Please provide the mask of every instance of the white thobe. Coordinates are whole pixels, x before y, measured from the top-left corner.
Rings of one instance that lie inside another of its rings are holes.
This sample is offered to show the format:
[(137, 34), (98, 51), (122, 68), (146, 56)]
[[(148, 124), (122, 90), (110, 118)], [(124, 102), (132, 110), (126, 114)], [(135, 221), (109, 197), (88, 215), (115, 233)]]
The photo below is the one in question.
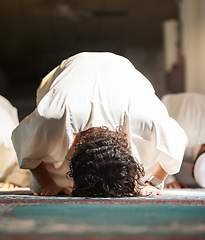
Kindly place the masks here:
[(195, 185), (196, 183), (192, 173), (195, 159), (196, 159), (199, 150), (202, 144), (205, 144), (205, 95), (198, 93), (191, 93), (185, 92), (187, 93), (169, 94), (163, 96), (162, 101), (166, 106), (170, 116), (176, 120), (184, 130), (188, 138), (188, 144), (185, 153), (183, 162), (182, 167), (179, 173), (175, 177), (177, 178), (168, 178), (167, 183), (172, 181), (177, 180), (182, 183), (190, 185)]
[(11, 139), (11, 135), (13, 130), (19, 123), (18, 119), (17, 110), (16, 108), (12, 106), (10, 102), (2, 96), (0, 96), (0, 182), (4, 182), (11, 183), (21, 186), (28, 186), (29, 184), (29, 179), (28, 172), (20, 169), (18, 163), (16, 153), (13, 147), (13, 145)]
[(66, 177), (69, 163), (65, 158), (65, 155), (69, 156), (75, 135), (92, 127), (106, 126), (110, 130), (115, 130), (119, 126), (123, 126), (128, 136), (133, 156), (144, 166), (146, 175), (144, 179), (147, 179), (151, 174), (153, 167), (159, 162), (164, 170), (171, 174), (178, 172), (180, 168), (186, 141), (186, 135), (176, 121), (169, 117), (168, 113), (165, 107), (157, 97), (151, 84), (126, 58), (110, 53), (80, 53), (65, 60), (42, 80), (42, 82), (37, 91), (37, 107), (29, 116), (25, 118), (15, 130), (12, 137), (17, 154), (20, 166), (23, 168), (36, 168), (42, 161), (46, 163), (57, 184), (66, 187), (71, 184)]

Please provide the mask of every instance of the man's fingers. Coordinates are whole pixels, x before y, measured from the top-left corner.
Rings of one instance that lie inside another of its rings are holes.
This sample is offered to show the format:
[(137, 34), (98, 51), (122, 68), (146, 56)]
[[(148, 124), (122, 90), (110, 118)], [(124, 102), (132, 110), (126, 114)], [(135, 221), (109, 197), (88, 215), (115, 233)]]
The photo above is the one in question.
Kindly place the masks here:
[(163, 195), (162, 191), (161, 191), (155, 187), (149, 186), (147, 186), (145, 187), (140, 190), (140, 196), (146, 197), (144, 196), (150, 196)]

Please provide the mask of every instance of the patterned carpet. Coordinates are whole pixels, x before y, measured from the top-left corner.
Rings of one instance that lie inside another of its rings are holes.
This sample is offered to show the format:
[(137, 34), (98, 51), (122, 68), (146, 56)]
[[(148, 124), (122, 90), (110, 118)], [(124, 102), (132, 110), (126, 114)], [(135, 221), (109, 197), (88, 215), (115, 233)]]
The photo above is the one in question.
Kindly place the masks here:
[(191, 239), (197, 240), (205, 239), (205, 189), (164, 190), (164, 195), (155, 197), (121, 198), (92, 199), (84, 198), (75, 198), (63, 196), (51, 197), (32, 196), (28, 189), (19, 189), (17, 190), (0, 192), (0, 239), (11, 240), (27, 239), (31, 240), (42, 239), (46, 240), (63, 239), (77, 240), (81, 239), (90, 240), (96, 239), (103, 240), (136, 240), (157, 239), (161, 240), (168, 239), (180, 239), (178, 240)]

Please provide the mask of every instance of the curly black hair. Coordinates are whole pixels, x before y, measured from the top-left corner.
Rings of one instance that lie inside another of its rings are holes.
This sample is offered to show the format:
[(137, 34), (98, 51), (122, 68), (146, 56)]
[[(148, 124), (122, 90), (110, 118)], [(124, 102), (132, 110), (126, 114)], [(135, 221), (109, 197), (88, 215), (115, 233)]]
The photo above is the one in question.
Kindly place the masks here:
[(88, 197), (125, 197), (136, 196), (137, 194), (135, 190), (135, 184), (139, 182), (140, 178), (144, 175), (144, 169), (133, 157), (130, 152), (130, 147), (128, 143), (126, 134), (125, 134), (120, 126), (117, 131), (111, 131), (103, 127), (101, 128), (92, 128), (80, 134), (80, 139), (76, 146), (75, 152), (71, 159), (70, 170), (69, 176), (73, 177), (74, 185), (72, 193), (73, 196)]

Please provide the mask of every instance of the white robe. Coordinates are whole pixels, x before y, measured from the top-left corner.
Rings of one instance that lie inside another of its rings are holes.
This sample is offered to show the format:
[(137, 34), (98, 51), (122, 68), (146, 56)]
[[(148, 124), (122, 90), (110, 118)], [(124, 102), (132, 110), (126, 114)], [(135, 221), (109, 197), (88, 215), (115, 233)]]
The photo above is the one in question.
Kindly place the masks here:
[(11, 135), (13, 130), (19, 123), (16, 108), (12, 106), (10, 102), (2, 96), (0, 96), (0, 182), (4, 182), (11, 183), (21, 186), (28, 186), (29, 184), (29, 179), (28, 172), (20, 169), (18, 163), (16, 153), (13, 147), (13, 145), (11, 139)]
[(197, 156), (199, 150), (202, 144), (205, 144), (205, 95), (198, 93), (180, 93), (176, 94), (168, 94), (162, 97), (162, 101), (166, 106), (170, 116), (176, 120), (184, 130), (188, 138), (188, 144), (185, 153), (183, 162), (182, 167), (180, 171), (175, 177), (176, 178), (171, 177), (167, 178), (166, 183), (169, 183), (173, 181), (177, 180), (182, 183), (190, 185), (195, 185), (196, 183), (193, 177), (192, 170), (193, 170), (194, 162)]
[(26, 117), (15, 130), (12, 137), (13, 143), (16, 150), (20, 166), (23, 168), (36, 168), (42, 161), (48, 163), (48, 169), (54, 177), (57, 184), (67, 187), (70, 183), (65, 177), (69, 163), (64, 156), (70, 157), (71, 148), (75, 135), (83, 131), (92, 127), (106, 126), (111, 130), (115, 130), (118, 126), (122, 125), (127, 133), (130, 141), (133, 156), (144, 166), (146, 175), (144, 179), (147, 179), (151, 174), (153, 168), (158, 161), (166, 172), (173, 174), (178, 172), (180, 168), (186, 142), (186, 135), (175, 120), (169, 117), (168, 113), (165, 107), (157, 97), (151, 84), (126, 58), (110, 53), (80, 53), (64, 61), (44, 78), (37, 91), (37, 106), (33, 113)]

